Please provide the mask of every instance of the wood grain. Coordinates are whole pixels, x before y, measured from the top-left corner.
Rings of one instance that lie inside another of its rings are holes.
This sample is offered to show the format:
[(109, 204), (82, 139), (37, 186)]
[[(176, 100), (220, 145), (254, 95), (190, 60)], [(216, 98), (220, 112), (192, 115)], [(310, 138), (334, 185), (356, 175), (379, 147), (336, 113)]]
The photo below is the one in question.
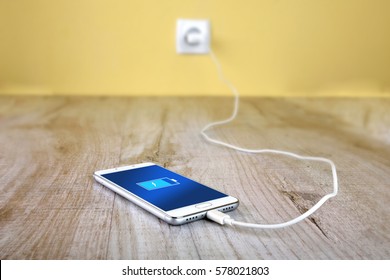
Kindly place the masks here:
[(211, 134), (221, 139), (250, 148), (276, 148), (304, 154), (332, 158), (338, 167), (340, 194), (326, 204), (309, 219), (289, 228), (277, 230), (257, 230), (222, 227), (205, 220), (182, 226), (170, 226), (97, 183), (91, 177), (95, 170), (148, 161), (153, 161), (170, 169), (239, 198), (241, 205), (230, 215), (237, 220), (266, 223), (279, 222), (290, 219), (305, 211), (323, 195), (331, 190), (331, 179), (329, 167), (320, 163), (304, 162), (276, 155), (249, 155), (206, 143), (199, 134), (199, 130), (208, 122), (226, 117), (232, 108), (231, 98), (95, 97), (29, 97), (1, 96), (0, 101), (0, 259), (390, 259), (390, 99), (380, 98), (352, 99), (321, 98), (315, 99), (293, 98), (247, 98), (242, 100), (238, 119), (231, 124), (212, 130)]

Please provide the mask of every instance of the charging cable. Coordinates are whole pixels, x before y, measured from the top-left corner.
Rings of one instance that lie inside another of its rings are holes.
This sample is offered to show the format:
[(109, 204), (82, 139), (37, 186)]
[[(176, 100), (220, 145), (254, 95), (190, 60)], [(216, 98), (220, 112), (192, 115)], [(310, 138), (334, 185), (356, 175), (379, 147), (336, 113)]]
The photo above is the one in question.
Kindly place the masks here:
[(230, 218), (230, 216), (217, 210), (212, 210), (207, 212), (207, 218), (222, 225), (238, 226), (250, 228), (267, 229), (273, 229), (286, 227), (297, 223), (305, 219), (316, 211), (329, 199), (336, 196), (338, 192), (338, 183), (336, 167), (332, 160), (321, 157), (303, 156), (290, 152), (271, 149), (249, 149), (230, 144), (213, 138), (207, 135), (207, 131), (211, 128), (232, 122), (236, 118), (239, 107), (239, 93), (237, 90), (224, 75), (220, 64), (214, 52), (210, 49), (210, 54), (213, 61), (216, 66), (220, 80), (230, 89), (234, 96), (234, 106), (232, 114), (229, 118), (207, 124), (201, 131), (201, 135), (209, 142), (219, 145), (242, 152), (249, 153), (263, 153), (284, 155), (302, 160), (322, 162), (326, 163), (330, 165), (333, 179), (333, 191), (330, 193), (322, 197), (317, 203), (304, 213), (297, 217), (289, 221), (275, 224), (258, 224), (235, 221), (236, 220)]

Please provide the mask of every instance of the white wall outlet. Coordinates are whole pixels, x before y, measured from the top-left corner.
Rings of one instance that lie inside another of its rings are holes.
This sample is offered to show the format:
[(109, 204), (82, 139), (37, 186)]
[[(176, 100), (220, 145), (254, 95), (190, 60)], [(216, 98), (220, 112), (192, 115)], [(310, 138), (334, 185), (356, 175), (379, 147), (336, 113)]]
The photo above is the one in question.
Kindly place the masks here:
[(178, 19), (176, 29), (176, 49), (177, 53), (182, 54), (205, 54), (209, 53), (210, 49), (210, 25), (209, 20), (201, 19), (203, 20)]

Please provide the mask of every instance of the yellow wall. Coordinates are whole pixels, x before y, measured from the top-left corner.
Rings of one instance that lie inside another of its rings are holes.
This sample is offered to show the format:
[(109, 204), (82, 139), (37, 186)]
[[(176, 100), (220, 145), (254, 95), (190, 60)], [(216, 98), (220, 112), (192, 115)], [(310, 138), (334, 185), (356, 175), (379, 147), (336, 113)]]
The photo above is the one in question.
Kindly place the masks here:
[(386, 0), (129, 0), (0, 0), (0, 93), (106, 94), (167, 94), (171, 95), (194, 94), (221, 94), (229, 92), (219, 82), (214, 66), (208, 56), (180, 56), (175, 53), (174, 39), (176, 18), (210, 18), (212, 26), (212, 43), (226, 74), (244, 95), (284, 95), (352, 92), (356, 94), (379, 93), (389, 92), (390, 84), (390, 1)]

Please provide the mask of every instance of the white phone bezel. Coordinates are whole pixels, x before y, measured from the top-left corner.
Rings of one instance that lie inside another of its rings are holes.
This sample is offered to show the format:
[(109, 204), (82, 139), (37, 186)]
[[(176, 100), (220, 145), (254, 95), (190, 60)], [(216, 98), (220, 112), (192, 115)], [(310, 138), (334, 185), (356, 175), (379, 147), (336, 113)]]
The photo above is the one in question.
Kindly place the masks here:
[[(96, 171), (94, 175), (95, 180), (122, 196), (144, 209), (155, 215), (161, 219), (173, 225), (179, 225), (203, 218), (204, 218), (208, 210), (217, 209), (224, 212), (233, 210), (237, 208), (239, 203), (238, 199), (230, 196), (223, 197), (221, 198), (203, 202), (193, 205), (183, 207), (167, 211), (161, 209), (147, 201), (105, 178), (102, 175), (110, 173), (152, 166), (157, 164), (149, 162), (146, 163), (143, 163), (120, 167)], [(203, 205), (205, 207), (198, 208)]]

